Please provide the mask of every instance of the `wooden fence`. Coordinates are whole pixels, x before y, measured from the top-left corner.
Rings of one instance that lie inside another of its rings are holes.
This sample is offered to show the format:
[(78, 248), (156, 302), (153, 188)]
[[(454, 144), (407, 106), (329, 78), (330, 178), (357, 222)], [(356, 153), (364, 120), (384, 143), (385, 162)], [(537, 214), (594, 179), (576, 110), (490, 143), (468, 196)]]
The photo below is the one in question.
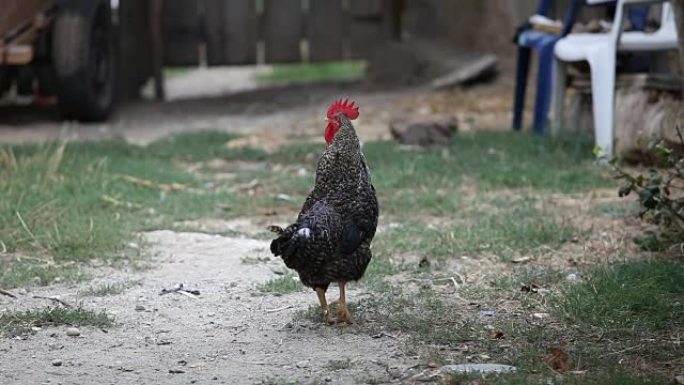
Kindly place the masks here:
[(122, 98), (135, 97), (143, 83), (151, 76), (155, 77), (159, 97), (163, 94), (161, 72), (162, 66), (196, 66), (202, 63), (210, 66), (267, 63), (318, 62), (367, 58), (375, 47), (390, 39), (398, 39), (401, 32), (400, 19), (403, 0), (120, 0), (118, 12), (119, 46), (119, 90)]
[(161, 20), (162, 26), (164, 64), (183, 66), (197, 65), (206, 54), (206, 64), (213, 65), (252, 64), (259, 62), (270, 63), (316, 62), (366, 57), (374, 46), (391, 37), (393, 29), (392, 22), (393, 8), (398, 2), (391, 0), (164, 0)]

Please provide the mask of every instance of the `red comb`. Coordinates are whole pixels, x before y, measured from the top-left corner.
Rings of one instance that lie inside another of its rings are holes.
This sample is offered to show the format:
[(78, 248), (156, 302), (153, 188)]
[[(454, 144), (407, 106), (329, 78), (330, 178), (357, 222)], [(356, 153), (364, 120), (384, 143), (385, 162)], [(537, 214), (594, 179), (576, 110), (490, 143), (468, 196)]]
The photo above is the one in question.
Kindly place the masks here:
[(342, 100), (340, 99), (332, 103), (328, 109), (327, 114), (327, 118), (331, 119), (335, 118), (336, 113), (340, 112), (344, 114), (348, 119), (352, 120), (356, 119), (359, 115), (359, 107), (354, 105), (355, 101), (349, 101), (349, 99)]

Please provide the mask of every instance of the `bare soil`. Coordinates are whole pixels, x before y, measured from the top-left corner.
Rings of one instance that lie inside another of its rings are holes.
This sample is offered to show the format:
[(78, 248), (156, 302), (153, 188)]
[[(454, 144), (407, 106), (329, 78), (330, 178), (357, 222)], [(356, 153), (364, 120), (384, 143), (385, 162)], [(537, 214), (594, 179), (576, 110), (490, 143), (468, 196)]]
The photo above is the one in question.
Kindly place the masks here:
[[(256, 288), (257, 284), (276, 277), (283, 261), (271, 257), (267, 242), (244, 238), (232, 238), (199, 233), (178, 233), (170, 231), (154, 231), (141, 236), (150, 246), (151, 270), (135, 273), (109, 272), (90, 282), (74, 286), (55, 286), (21, 291), (18, 299), (0, 298), (0, 312), (41, 308), (47, 301), (31, 297), (57, 295), (69, 304), (79, 304), (88, 309), (104, 309), (115, 318), (116, 325), (105, 330), (83, 326), (79, 337), (66, 336), (66, 327), (46, 327), (27, 339), (0, 339), (1, 364), (0, 375), (4, 384), (167, 384), (253, 384), (272, 379), (310, 383), (317, 380), (338, 384), (358, 383), (367, 377), (386, 377), (390, 368), (404, 367), (414, 361), (400, 353), (401, 338), (376, 338), (360, 332), (359, 326), (325, 326), (321, 323), (292, 322), (293, 314), (317, 303), (315, 294), (307, 289), (281, 296), (260, 294)], [(131, 281), (140, 282), (121, 294), (102, 297), (83, 297), (80, 292), (99, 283)], [(176, 293), (157, 295), (162, 288), (170, 288), (181, 282), (186, 288), (200, 290), (200, 296), (193, 298)], [(328, 367), (330, 361), (350, 361), (350, 368), (336, 371)], [(356, 302), (369, 295), (352, 286), (347, 295)], [(258, 264), (244, 263), (243, 259), (248, 257), (267, 261)], [(338, 292), (331, 287), (328, 298), (335, 299)], [(62, 360), (62, 366), (52, 366), (53, 360)]]

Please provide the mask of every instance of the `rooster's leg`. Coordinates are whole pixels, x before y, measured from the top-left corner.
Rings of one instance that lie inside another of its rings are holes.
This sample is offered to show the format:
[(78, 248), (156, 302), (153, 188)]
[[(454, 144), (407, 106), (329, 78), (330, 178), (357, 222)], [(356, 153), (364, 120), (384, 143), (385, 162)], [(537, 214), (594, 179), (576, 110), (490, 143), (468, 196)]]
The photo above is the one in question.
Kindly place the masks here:
[(331, 319), (330, 318), (328, 311), (328, 307), (326, 297), (326, 289), (319, 287), (315, 289), (317, 293), (321, 308), (323, 312), (324, 319), (327, 324), (331, 324), (333, 323)]
[(339, 309), (338, 307), (336, 322), (340, 323), (343, 322), (350, 324), (354, 323), (353, 319), (352, 319), (346, 303), (345, 288), (346, 282), (341, 281), (338, 282), (340, 295), (339, 300)]

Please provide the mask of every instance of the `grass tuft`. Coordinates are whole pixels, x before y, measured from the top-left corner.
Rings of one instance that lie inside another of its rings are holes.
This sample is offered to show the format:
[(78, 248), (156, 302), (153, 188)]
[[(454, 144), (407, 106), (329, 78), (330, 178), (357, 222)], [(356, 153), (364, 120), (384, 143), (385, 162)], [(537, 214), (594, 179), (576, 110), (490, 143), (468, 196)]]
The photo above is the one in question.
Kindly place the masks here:
[(38, 286), (45, 286), (57, 283), (72, 283), (84, 281), (90, 279), (90, 275), (82, 271), (78, 268), (72, 265), (39, 265), (25, 260), (21, 262), (11, 262), (5, 261), (6, 265), (0, 275), (0, 287), (7, 289), (11, 289), (27, 285)]
[(304, 83), (328, 81), (338, 81), (357, 80), (362, 78), (365, 72), (366, 64), (361, 61), (346, 61), (342, 62), (316, 63), (290, 64), (274, 65), (271, 71), (257, 75), (256, 79), (261, 82), (300, 83)]
[(303, 286), (296, 275), (289, 272), (279, 277), (272, 279), (258, 285), (257, 288), (260, 292), (264, 293), (275, 294), (285, 294), (301, 290)]
[(681, 323), (684, 318), (684, 265), (679, 263), (665, 262), (638, 261), (621, 263), (607, 267), (597, 267), (592, 269), (586, 282), (567, 288), (558, 299), (562, 313), (574, 322), (585, 325), (609, 329), (632, 328), (659, 330), (676, 326), (682, 327)]
[(347, 358), (343, 360), (331, 360), (327, 363), (325, 367), (330, 370), (342, 370), (352, 368), (353, 364), (352, 360), (349, 358)]
[(120, 294), (124, 292), (124, 291), (137, 283), (130, 281), (123, 281), (125, 282), (105, 283), (101, 284), (97, 286), (91, 286), (81, 292), (82, 295), (87, 296), (101, 297)]
[(263, 151), (245, 149), (228, 149), (224, 144), (236, 136), (222, 133), (203, 132), (176, 136), (142, 147), (117, 139), (94, 142), (77, 142), (66, 144), (0, 146), (0, 150), (13, 160), (0, 170), (0, 248), (3, 252), (51, 255), (56, 263), (88, 261), (93, 258), (109, 258), (121, 254), (126, 241), (132, 238), (136, 231), (170, 226), (174, 221), (207, 217), (240, 215), (243, 211), (238, 210), (224, 211), (217, 208), (222, 206), (241, 207), (248, 212), (263, 201), (237, 197), (226, 188), (204, 184), (200, 177), (182, 168), (182, 162), (216, 159), (256, 159), (264, 157)]
[(114, 322), (113, 318), (104, 311), (96, 312), (96, 311), (84, 309), (80, 307), (76, 308), (47, 307), (40, 310), (29, 310), (21, 312), (8, 313), (0, 314), (0, 334), (7, 337), (10, 337), (26, 333), (31, 331), (31, 327), (39, 327), (63, 325), (91, 326), (102, 327), (111, 326)]

